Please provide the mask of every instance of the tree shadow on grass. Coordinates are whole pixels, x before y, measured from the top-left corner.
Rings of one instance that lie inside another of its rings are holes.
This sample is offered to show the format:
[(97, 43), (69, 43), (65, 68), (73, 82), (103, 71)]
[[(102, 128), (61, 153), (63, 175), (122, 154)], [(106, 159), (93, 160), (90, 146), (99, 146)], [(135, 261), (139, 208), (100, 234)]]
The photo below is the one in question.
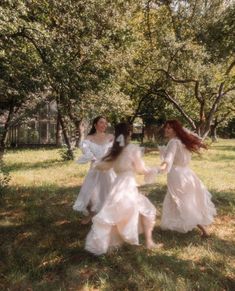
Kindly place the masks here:
[[(73, 253), (81, 248), (83, 256), (83, 247), (80, 247), (88, 230), (89, 226), (79, 226), (79, 215), (71, 208), (77, 196), (79, 189), (78, 187), (65, 187), (63, 188), (52, 185), (46, 187), (22, 188), (12, 189), (10, 194), (6, 196), (0, 211), (0, 229), (1, 261), (4, 262), (0, 266), (1, 272), (4, 276), (5, 286), (12, 286), (11, 281), (21, 283), (41, 281), (49, 268), (56, 278), (64, 271), (63, 263), (60, 267), (60, 262), (66, 262)], [(18, 277), (13, 280), (14, 276)]]
[[(85, 266), (90, 266), (90, 269), (85, 268), (84, 273), (84, 277), (81, 275), (81, 283), (85, 284), (87, 281), (96, 288), (100, 287), (101, 282), (106, 281), (107, 285), (105, 290), (192, 290), (231, 290), (234, 283), (232, 279), (225, 272), (223, 259), (214, 262), (208, 258), (202, 258), (195, 262), (194, 261), (180, 258), (177, 254), (173, 254), (163, 250), (159, 250), (154, 252), (148, 252), (144, 247), (129, 246), (125, 245), (118, 251), (99, 257), (88, 255)], [(178, 281), (183, 281), (187, 284), (189, 288), (183, 288), (182, 285), (177, 286)]]
[(47, 159), (49, 160), (32, 163), (28, 163), (24, 162), (20, 163), (16, 163), (4, 166), (4, 169), (9, 172), (14, 171), (14, 172), (18, 171), (36, 169), (42, 168), (41, 169), (57, 167), (58, 166), (60, 166), (66, 163), (67, 162), (57, 159)]
[(233, 162), (235, 159), (235, 155), (221, 154), (218, 153), (217, 155), (209, 158), (209, 161), (212, 162), (220, 162), (227, 161), (225, 162), (229, 161)]
[(147, 196), (150, 200), (156, 204), (162, 204), (162, 203), (167, 192), (167, 185), (161, 186), (163, 185), (154, 184), (150, 184), (152, 185), (145, 185), (141, 186), (138, 188), (140, 192)]
[(227, 214), (232, 213), (230, 214), (234, 213), (235, 205), (235, 191), (221, 191), (219, 192), (212, 189), (210, 190), (213, 196), (213, 201), (219, 213)]
[(201, 156), (199, 155), (194, 155), (193, 160), (195, 161), (199, 161), (203, 164), (204, 161), (214, 162), (216, 163), (226, 161), (226, 162), (229, 161), (233, 162), (235, 159), (235, 155), (233, 155), (217, 153), (216, 155), (206, 157), (205, 154)]
[[(211, 148), (218, 150), (227, 151), (231, 151), (235, 152), (235, 146), (231, 146), (233, 145), (229, 146), (218, 145), (220, 144), (216, 145), (216, 144)], [(234, 142), (235, 144), (235, 141)]]
[[(0, 284), (3, 290), (25, 290), (29, 288), (36, 290), (80, 290), (88, 284), (95, 288), (101, 288), (104, 281), (108, 290), (154, 290), (171, 287), (181, 278), (194, 289), (206, 290), (208, 282), (213, 282), (211, 286), (216, 288), (231, 290), (232, 282), (225, 274), (224, 261), (213, 262), (201, 259), (195, 263), (190, 260), (181, 259), (176, 255), (180, 250), (191, 246), (208, 248), (225, 256), (233, 254), (232, 242), (220, 239), (214, 235), (207, 241), (201, 240), (197, 231), (186, 234), (160, 231), (159, 227), (155, 227), (154, 234), (155, 241), (164, 243), (164, 248), (154, 252), (149, 252), (142, 246), (138, 247), (126, 245), (116, 252), (99, 257), (95, 257), (84, 250), (85, 238), (91, 225), (80, 225), (79, 220), (79, 215), (71, 208), (77, 196), (78, 187), (66, 187), (62, 188), (55, 185), (48, 185), (43, 187), (12, 188), (10, 194), (5, 197), (4, 204), (0, 212), (1, 221), (7, 221), (0, 226), (1, 261), (0, 270), (3, 275), (2, 285)], [(157, 205), (161, 205), (167, 188), (154, 186), (141, 187), (142, 192), (147, 191), (151, 200)]]
[(158, 225), (154, 230), (153, 235), (155, 240), (159, 243), (163, 243), (164, 249), (168, 251), (172, 249), (179, 249), (190, 247), (204, 247), (211, 250), (211, 251), (219, 253), (225, 256), (235, 256), (235, 251), (234, 240), (222, 239), (213, 233), (207, 238), (202, 238), (200, 233), (197, 228), (187, 233), (180, 233), (173, 231), (162, 231)]

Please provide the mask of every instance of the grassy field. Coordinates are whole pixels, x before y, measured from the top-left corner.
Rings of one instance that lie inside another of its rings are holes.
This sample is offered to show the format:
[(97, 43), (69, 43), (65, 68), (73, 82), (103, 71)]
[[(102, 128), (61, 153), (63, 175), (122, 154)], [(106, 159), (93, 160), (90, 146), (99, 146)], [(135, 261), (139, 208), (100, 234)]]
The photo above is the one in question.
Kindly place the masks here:
[[(126, 245), (116, 252), (100, 257), (95, 257), (84, 251), (84, 241), (90, 226), (84, 226), (80, 224), (81, 217), (71, 209), (88, 168), (87, 165), (79, 165), (74, 162), (63, 162), (57, 149), (20, 150), (8, 151), (5, 157), (5, 164), (11, 175), (10, 187), (0, 201), (0, 290), (138, 290), (235, 290), (235, 223), (234, 219), (235, 199), (235, 140), (222, 140), (217, 143), (213, 144), (209, 150), (201, 156), (193, 156), (192, 167), (211, 192), (218, 211), (214, 224), (208, 229), (211, 234), (210, 238), (206, 240), (201, 239), (198, 229), (184, 235), (168, 231), (164, 232), (159, 229), (159, 217), (154, 231), (155, 242), (163, 243), (163, 248), (156, 251), (146, 251), (143, 245), (138, 247)], [(160, 177), (155, 185), (139, 187), (144, 194), (145, 192), (160, 212), (166, 189), (166, 177)], [(155, 165), (159, 164), (158, 152), (146, 155), (145, 160), (148, 165)], [(138, 177), (140, 184), (143, 178)]]

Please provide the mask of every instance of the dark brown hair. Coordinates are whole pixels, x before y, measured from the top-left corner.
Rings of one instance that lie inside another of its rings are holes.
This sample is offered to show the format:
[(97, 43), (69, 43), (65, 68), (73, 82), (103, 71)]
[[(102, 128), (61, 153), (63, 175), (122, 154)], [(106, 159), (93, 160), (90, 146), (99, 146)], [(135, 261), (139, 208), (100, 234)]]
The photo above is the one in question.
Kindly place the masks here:
[[(110, 151), (103, 159), (105, 161), (113, 161), (120, 155), (122, 151), (128, 143), (128, 138), (130, 137), (131, 131), (132, 129), (130, 124), (123, 122), (121, 123), (120, 123), (115, 126), (115, 131), (114, 142), (112, 147)], [(121, 135), (123, 134), (125, 146), (124, 144), (123, 148), (117, 140), (117, 138)]]
[(106, 121), (106, 118), (105, 117), (100, 115), (101, 116), (97, 116), (96, 119), (95, 117), (92, 123), (92, 126), (88, 134), (88, 135), (92, 135), (96, 133), (96, 129), (95, 126), (99, 121), (101, 119), (105, 119)]

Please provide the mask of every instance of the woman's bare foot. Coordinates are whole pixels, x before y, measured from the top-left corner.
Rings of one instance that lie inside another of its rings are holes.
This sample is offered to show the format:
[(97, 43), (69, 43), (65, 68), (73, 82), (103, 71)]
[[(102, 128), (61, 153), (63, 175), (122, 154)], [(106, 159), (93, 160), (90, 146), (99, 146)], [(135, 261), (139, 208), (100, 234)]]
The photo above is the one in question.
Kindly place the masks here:
[(201, 237), (205, 239), (210, 237), (210, 235), (206, 232), (204, 233), (203, 234), (202, 232)]
[(92, 216), (90, 215), (85, 217), (81, 220), (81, 224), (85, 225), (89, 223), (91, 220)]
[(202, 225), (197, 225), (198, 227), (201, 231), (202, 232), (201, 235), (202, 238), (208, 238), (209, 236), (209, 234), (206, 230)]
[(150, 250), (158, 249), (163, 247), (163, 243), (157, 243), (157, 244), (153, 241), (148, 241), (150, 242), (146, 242), (146, 248)]

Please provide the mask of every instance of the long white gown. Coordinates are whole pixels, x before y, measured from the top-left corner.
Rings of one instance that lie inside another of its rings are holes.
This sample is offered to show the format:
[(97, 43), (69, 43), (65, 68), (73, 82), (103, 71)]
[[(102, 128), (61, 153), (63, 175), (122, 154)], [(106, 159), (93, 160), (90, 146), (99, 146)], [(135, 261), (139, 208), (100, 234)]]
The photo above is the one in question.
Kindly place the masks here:
[(117, 175), (110, 193), (103, 207), (99, 213), (92, 218), (93, 224), (91, 229), (87, 236), (86, 240), (85, 249), (96, 255), (100, 255), (106, 253), (110, 248), (119, 246), (124, 242), (125, 242), (135, 245), (139, 245), (139, 234), (143, 229), (142, 222), (147, 227), (153, 229), (155, 222), (156, 210), (153, 204), (143, 195), (138, 192), (137, 185), (135, 178), (135, 173), (142, 173), (151, 174), (149, 170), (146, 167), (141, 157), (141, 152), (139, 147), (135, 145), (129, 144), (123, 150), (119, 157), (113, 162), (102, 162), (96, 165), (100, 169), (106, 170), (112, 167)]
[(91, 165), (86, 177), (85, 178), (77, 198), (72, 208), (76, 211), (83, 212), (84, 215), (88, 215), (88, 211), (87, 207), (89, 206), (91, 211), (96, 213), (100, 211), (110, 191), (111, 187), (116, 175), (112, 169), (106, 172), (100, 171), (94, 168), (94, 162), (100, 160), (108, 151), (112, 147), (112, 142), (108, 142), (104, 144), (97, 144), (89, 140), (83, 140), (80, 145), (83, 155), (76, 161), (80, 164), (91, 162)]
[(173, 138), (169, 142), (165, 150), (160, 148), (160, 153), (163, 159), (167, 164), (167, 186), (168, 190), (164, 200), (160, 227), (165, 230), (172, 230), (184, 233), (190, 231), (198, 225), (206, 226), (212, 223), (216, 214), (216, 210), (214, 205), (211, 200), (211, 195), (200, 180), (189, 167), (189, 165), (191, 158), (191, 154), (182, 142), (177, 138)]

